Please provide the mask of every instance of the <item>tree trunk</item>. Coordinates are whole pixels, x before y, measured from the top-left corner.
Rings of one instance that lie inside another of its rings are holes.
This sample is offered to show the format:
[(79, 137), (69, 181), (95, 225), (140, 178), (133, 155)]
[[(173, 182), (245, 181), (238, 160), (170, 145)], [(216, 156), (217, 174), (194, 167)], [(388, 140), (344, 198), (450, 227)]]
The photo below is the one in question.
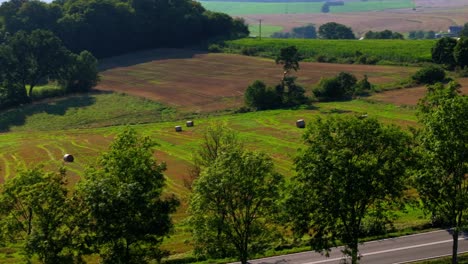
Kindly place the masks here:
[(458, 262), (457, 256), (458, 246), (458, 235), (459, 233), (458, 228), (454, 228), (452, 235), (453, 239), (452, 256), (452, 264), (457, 264)]
[(35, 85), (30, 85), (28, 94), (29, 98), (32, 98), (32, 93), (34, 86)]
[(352, 252), (351, 250), (352, 258), (352, 264), (357, 264), (358, 262), (358, 252), (357, 245), (354, 246), (354, 244), (352, 250), (351, 248)]
[(33, 213), (32, 208), (29, 208), (29, 213), (28, 226), (27, 235), (30, 235), (32, 231), (32, 221)]

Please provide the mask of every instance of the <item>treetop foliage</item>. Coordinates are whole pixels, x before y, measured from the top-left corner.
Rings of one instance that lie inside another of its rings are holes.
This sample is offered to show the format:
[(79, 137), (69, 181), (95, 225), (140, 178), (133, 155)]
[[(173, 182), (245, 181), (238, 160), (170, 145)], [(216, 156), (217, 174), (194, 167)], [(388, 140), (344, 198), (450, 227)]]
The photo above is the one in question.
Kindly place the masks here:
[(103, 154), (97, 167), (91, 168), (87, 171), (84, 181), (80, 182), (78, 187), (79, 197), (83, 200), (84, 208), (88, 213), (90, 224), (90, 231), (94, 238), (92, 243), (102, 259), (104, 263), (145, 263), (150, 259), (159, 259), (165, 255), (164, 251), (159, 249), (159, 245), (173, 228), (170, 214), (174, 212), (179, 203), (177, 199), (173, 197), (162, 198), (162, 193), (165, 182), (163, 171), (167, 168), (164, 163), (158, 164), (154, 158), (152, 149), (155, 143), (147, 137), (139, 137), (134, 130), (126, 129), (112, 142), (108, 152)]
[(341, 24), (334, 22), (330, 22), (320, 26), (318, 32), (319, 37), (323, 39), (354, 39), (356, 38), (353, 32), (352, 33), (352, 29), (342, 24)]
[(314, 126), (309, 126), (303, 137), (306, 147), (300, 151), (295, 160), (295, 168), (298, 174), (293, 180), (293, 186), (285, 207), (290, 213), (294, 230), (300, 235), (306, 233), (310, 234), (312, 247), (319, 251), (327, 250), (336, 245), (337, 240), (343, 242), (346, 246), (344, 253), (352, 256), (352, 263), (357, 263), (359, 238), (363, 235), (362, 225), (364, 218), (372, 215), (375, 221), (389, 221), (384, 213), (393, 202), (398, 202), (407, 186), (405, 174), (410, 161), (411, 153), (410, 137), (396, 127), (383, 125), (375, 119), (371, 118), (362, 119), (347, 116), (315, 120)]
[(35, 29), (43, 29), (53, 31), (72, 52), (79, 53), (84, 50), (88, 50), (97, 58), (112, 56), (136, 50), (163, 47), (182, 47), (188, 45), (195, 44), (208, 39), (217, 37), (228, 38), (244, 37), (248, 35), (247, 25), (240, 19), (234, 19), (225, 14), (207, 11), (198, 2), (189, 0), (127, 0), (123, 1), (113, 0), (96, 0), (56, 1), (51, 4), (33, 0), (11, 0), (0, 4), (0, 29), (11, 34), (23, 30), (29, 32)]

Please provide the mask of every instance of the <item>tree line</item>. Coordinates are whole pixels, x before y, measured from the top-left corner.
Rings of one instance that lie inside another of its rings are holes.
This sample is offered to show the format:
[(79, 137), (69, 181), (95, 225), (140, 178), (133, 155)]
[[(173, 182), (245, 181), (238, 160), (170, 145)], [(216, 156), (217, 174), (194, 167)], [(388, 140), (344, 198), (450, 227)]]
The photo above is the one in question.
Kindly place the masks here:
[(142, 49), (165, 47), (182, 47), (197, 44), (208, 39), (221, 38), (246, 37), (249, 32), (243, 20), (239, 19), (234, 19), (225, 14), (208, 11), (203, 8), (199, 2), (188, 0), (126, 0), (122, 1), (114, 0), (99, 0), (55, 1), (50, 3), (34, 0), (11, 0), (0, 5), (0, 42), (2, 36), (14, 34), (19, 31), (31, 32), (36, 29), (49, 30), (59, 37), (67, 48), (76, 54), (88, 49), (97, 58), (107, 57)]
[[(465, 178), (468, 171), (468, 97), (460, 94), (456, 82), (445, 85), (438, 83), (428, 87), (427, 95), (419, 101), (417, 116), (421, 127), (408, 131), (396, 126), (384, 124), (372, 117), (343, 114), (317, 119), (309, 123), (302, 138), (303, 146), (295, 155), (293, 169), (296, 175), (288, 181), (276, 171), (272, 158), (266, 153), (253, 151), (245, 145), (237, 133), (224, 124), (216, 123), (205, 127), (200, 146), (195, 150), (186, 185), (190, 191), (188, 226), (191, 230), (195, 256), (202, 258), (220, 258), (235, 257), (244, 264), (256, 254), (285, 243), (292, 233), (296, 242), (306, 235), (312, 249), (325, 253), (341, 242), (345, 246), (343, 253), (349, 256), (352, 264), (360, 262), (359, 245), (365, 236), (383, 233), (393, 221), (391, 211), (400, 209), (411, 198), (405, 195), (409, 189), (416, 189), (426, 212), (453, 231), (453, 264), (457, 261), (458, 234), (465, 225), (468, 206), (468, 183)], [(62, 168), (55, 172), (46, 172), (41, 166), (19, 167), (16, 177), (7, 179), (0, 189), (0, 232), (3, 243), (18, 243), (28, 259), (35, 257), (42, 263), (83, 263), (83, 257), (93, 254), (98, 256), (103, 263), (146, 263), (160, 260), (169, 253), (159, 247), (173, 228), (171, 217), (180, 203), (175, 197), (164, 193), (166, 164), (156, 162), (153, 154), (155, 142), (127, 128), (114, 139), (108, 150), (99, 157), (96, 165), (89, 167), (74, 188), (67, 186), (66, 171)]]

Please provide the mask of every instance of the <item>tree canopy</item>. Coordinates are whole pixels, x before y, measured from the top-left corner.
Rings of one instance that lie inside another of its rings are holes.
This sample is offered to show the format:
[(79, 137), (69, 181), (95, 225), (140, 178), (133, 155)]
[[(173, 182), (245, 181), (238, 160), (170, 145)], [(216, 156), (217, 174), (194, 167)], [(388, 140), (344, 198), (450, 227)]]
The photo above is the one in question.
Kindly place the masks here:
[(174, 212), (178, 204), (178, 200), (171, 196), (162, 198), (162, 192), (165, 185), (165, 179), (163, 172), (166, 167), (164, 163), (158, 164), (154, 158), (152, 149), (155, 144), (149, 138), (138, 136), (134, 130), (126, 129), (112, 142), (108, 152), (101, 156), (98, 167), (91, 168), (87, 171), (84, 181), (80, 182), (78, 191), (79, 197), (83, 200), (84, 208), (88, 212), (89, 231), (93, 238), (90, 243), (100, 256), (104, 263), (146, 263), (150, 259), (159, 259), (165, 255), (164, 251), (159, 249), (159, 245), (173, 227), (170, 214)]
[(199, 178), (195, 181), (192, 196), (190, 200), (191, 225), (193, 229), (197, 251), (209, 256), (219, 256), (221, 251), (225, 254), (236, 254), (242, 264), (246, 264), (252, 254), (265, 250), (271, 237), (274, 232), (271, 225), (272, 215), (277, 208), (279, 197), (280, 186), (283, 180), (281, 176), (275, 172), (271, 158), (264, 154), (247, 151), (237, 146), (227, 146), (220, 154), (212, 164), (203, 171)]
[(453, 82), (446, 86), (439, 83), (429, 87), (427, 95), (418, 104), (419, 111), (418, 118), (423, 127), (418, 135), (419, 151), (421, 158), (421, 167), (416, 176), (416, 185), (425, 207), (435, 217), (450, 225), (453, 230), (453, 240), (452, 263), (457, 263), (458, 235), (462, 227), (466, 225), (466, 215), (468, 211), (468, 185), (466, 178), (468, 171), (468, 97), (459, 94), (458, 85)]
[(189, 0), (95, 0), (55, 1), (51, 3), (45, 3), (34, 0), (11, 0), (0, 5), (0, 29), (11, 34), (23, 30), (29, 32), (36, 29), (50, 30), (60, 37), (66, 47), (77, 54), (86, 49), (98, 58), (111, 56), (136, 50), (161, 47), (181, 47), (198, 43), (211, 38), (230, 38), (248, 36), (248, 29), (242, 19), (234, 19), (225, 14), (207, 11), (198, 2)]
[(356, 38), (350, 27), (345, 26), (345, 25), (334, 22), (330, 22), (320, 26), (318, 32), (319, 37), (323, 39), (354, 39)]
[(352, 263), (357, 263), (359, 257), (358, 250), (359, 239), (363, 234), (362, 226), (365, 220), (373, 222), (384, 222), (388, 220), (385, 213), (393, 202), (397, 202), (403, 194), (405, 187), (405, 171), (411, 156), (409, 136), (396, 127), (383, 125), (373, 118), (360, 119), (356, 117), (333, 117), (326, 119), (319, 119), (310, 126), (304, 135), (305, 147), (298, 155), (295, 160), (295, 167), (297, 174), (293, 181), (285, 207), (291, 217), (293, 228), (297, 234), (301, 235), (307, 232), (311, 237), (311, 244), (314, 249), (319, 251), (328, 250), (340, 240), (345, 246), (344, 253), (352, 257)]

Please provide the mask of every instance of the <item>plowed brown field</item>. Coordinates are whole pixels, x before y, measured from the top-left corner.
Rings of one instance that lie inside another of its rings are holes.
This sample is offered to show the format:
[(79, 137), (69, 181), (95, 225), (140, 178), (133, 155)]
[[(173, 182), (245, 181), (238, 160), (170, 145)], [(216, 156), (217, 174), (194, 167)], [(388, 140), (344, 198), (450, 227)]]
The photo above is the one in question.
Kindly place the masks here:
[[(184, 111), (197, 112), (208, 112), (243, 106), (243, 94), (248, 85), (257, 80), (262, 80), (271, 85), (277, 84), (282, 76), (281, 66), (275, 64), (274, 60), (239, 55), (206, 53), (187, 50), (159, 49), (107, 59), (102, 62), (101, 82), (97, 88), (103, 90), (121, 92), (159, 101)], [(372, 84), (395, 83), (407, 78), (418, 69), (406, 67), (309, 63), (304, 62), (300, 64), (301, 68), (296, 74), (298, 78), (298, 82), (307, 88), (311, 88), (323, 77), (332, 77), (343, 71), (352, 73), (361, 79), (366, 74)]]
[[(370, 97), (373, 99), (384, 102), (399, 105), (416, 105), (419, 99), (425, 95), (427, 89), (424, 85), (420, 87), (406, 89), (402, 89), (394, 90), (376, 94)], [(464, 94), (468, 94), (468, 78), (461, 78), (457, 80), (462, 86), (460, 91)]]

